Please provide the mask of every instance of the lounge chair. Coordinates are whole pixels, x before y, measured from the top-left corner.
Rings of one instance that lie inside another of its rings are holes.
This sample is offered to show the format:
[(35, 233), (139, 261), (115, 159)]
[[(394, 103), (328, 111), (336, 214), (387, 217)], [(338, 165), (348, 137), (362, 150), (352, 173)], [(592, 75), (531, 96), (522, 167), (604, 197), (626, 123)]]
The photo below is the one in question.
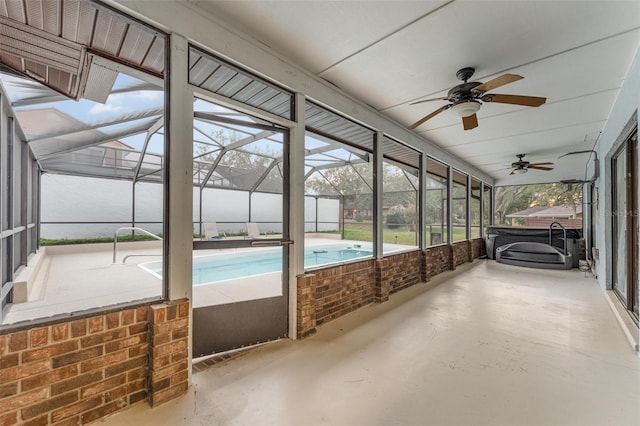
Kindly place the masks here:
[(258, 224), (253, 222), (248, 222), (246, 223), (247, 231), (247, 238), (251, 239), (264, 238), (266, 237), (266, 233), (261, 233), (259, 229)]
[(225, 237), (224, 233), (219, 233), (216, 222), (207, 222), (203, 224), (203, 233), (204, 239), (209, 240), (213, 240), (222, 239)]

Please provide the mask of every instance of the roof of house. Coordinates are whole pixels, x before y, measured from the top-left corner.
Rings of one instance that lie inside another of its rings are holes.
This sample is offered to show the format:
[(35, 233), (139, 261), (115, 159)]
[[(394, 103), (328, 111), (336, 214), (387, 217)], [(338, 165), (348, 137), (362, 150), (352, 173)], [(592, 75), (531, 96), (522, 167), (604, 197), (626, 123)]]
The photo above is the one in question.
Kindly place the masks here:
[(574, 213), (573, 208), (566, 206), (540, 206), (516, 212), (506, 215), (507, 218), (530, 217), (537, 217), (535, 218), (543, 217), (570, 218), (577, 214), (582, 213), (582, 206), (578, 205)]

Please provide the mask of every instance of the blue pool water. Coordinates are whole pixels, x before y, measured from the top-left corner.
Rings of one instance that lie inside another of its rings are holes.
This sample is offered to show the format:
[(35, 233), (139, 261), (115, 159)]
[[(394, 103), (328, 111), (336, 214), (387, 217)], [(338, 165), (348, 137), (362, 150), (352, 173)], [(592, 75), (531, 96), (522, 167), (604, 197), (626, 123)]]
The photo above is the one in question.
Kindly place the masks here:
[[(197, 285), (273, 272), (282, 271), (282, 248), (277, 248), (269, 249), (251, 250), (233, 253), (193, 257), (193, 285)], [(363, 248), (356, 245), (333, 244), (305, 248), (304, 264), (306, 268), (365, 257), (369, 257), (373, 254), (371, 248)], [(141, 265), (146, 270), (158, 276), (162, 276), (162, 262), (149, 262)]]

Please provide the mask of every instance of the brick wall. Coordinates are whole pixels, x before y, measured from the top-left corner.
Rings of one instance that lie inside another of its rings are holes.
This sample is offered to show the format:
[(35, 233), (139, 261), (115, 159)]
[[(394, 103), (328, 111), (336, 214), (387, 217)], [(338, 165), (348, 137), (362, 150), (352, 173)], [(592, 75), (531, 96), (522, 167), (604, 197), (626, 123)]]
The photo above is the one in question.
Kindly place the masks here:
[(423, 272), (422, 277), (424, 282), (426, 282), (431, 278), (445, 271), (452, 269), (451, 264), (451, 245), (441, 245), (428, 248), (423, 252)]
[(485, 242), (486, 241), (482, 238), (479, 238), (471, 240), (472, 246), (472, 256), (474, 259), (482, 256), (486, 255)]
[(299, 305), (297, 315), (298, 328), (297, 332), (299, 339), (311, 334), (315, 331), (315, 327), (373, 302), (375, 289), (374, 266), (374, 260), (368, 260), (315, 271), (309, 274), (298, 276), (297, 281), (297, 292), (299, 296), (304, 294), (303, 301)]
[[(153, 307), (142, 306), (34, 327), (17, 331), (3, 331), (0, 335), (0, 425), (33, 424), (75, 425), (89, 423), (132, 404), (149, 398), (149, 383), (153, 383), (149, 376), (149, 344), (152, 330), (168, 320), (150, 317)], [(186, 331), (177, 331), (178, 336)]]
[(469, 261), (471, 254), (471, 247), (469, 241), (461, 241), (454, 243), (451, 247), (451, 261), (452, 269)]
[(422, 268), (421, 255), (421, 251), (414, 251), (386, 257), (389, 262), (388, 266), (389, 270), (389, 278), (391, 282), (391, 286), (390, 293), (394, 293), (408, 287), (412, 286), (421, 282), (421, 272)]
[(426, 282), (432, 277), (448, 270), (453, 270), (458, 265), (472, 261), (484, 252), (484, 239), (478, 239), (470, 241), (464, 241), (449, 245), (434, 246), (422, 251), (407, 252), (378, 259), (317, 270), (297, 277), (297, 338), (304, 338), (314, 333), (317, 326), (346, 314), (365, 305), (375, 302), (381, 303), (387, 301), (390, 294), (421, 282)]
[(153, 406), (174, 398), (186, 392), (188, 387), (188, 371), (189, 365), (188, 342), (188, 332), (189, 302), (185, 299), (164, 304), (151, 306), (149, 316), (151, 323), (149, 330), (149, 366), (150, 370), (148, 378), (149, 403)]

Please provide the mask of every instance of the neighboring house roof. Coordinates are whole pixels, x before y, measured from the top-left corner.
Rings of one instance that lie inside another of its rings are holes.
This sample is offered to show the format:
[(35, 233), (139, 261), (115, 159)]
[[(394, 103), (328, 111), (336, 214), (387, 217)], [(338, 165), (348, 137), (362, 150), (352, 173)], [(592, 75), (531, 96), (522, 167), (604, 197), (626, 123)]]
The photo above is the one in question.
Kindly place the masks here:
[(564, 218), (571, 218), (582, 213), (582, 206), (577, 206), (576, 210), (574, 213), (573, 208), (565, 206), (539, 206), (506, 215), (507, 218), (541, 218), (545, 217)]

